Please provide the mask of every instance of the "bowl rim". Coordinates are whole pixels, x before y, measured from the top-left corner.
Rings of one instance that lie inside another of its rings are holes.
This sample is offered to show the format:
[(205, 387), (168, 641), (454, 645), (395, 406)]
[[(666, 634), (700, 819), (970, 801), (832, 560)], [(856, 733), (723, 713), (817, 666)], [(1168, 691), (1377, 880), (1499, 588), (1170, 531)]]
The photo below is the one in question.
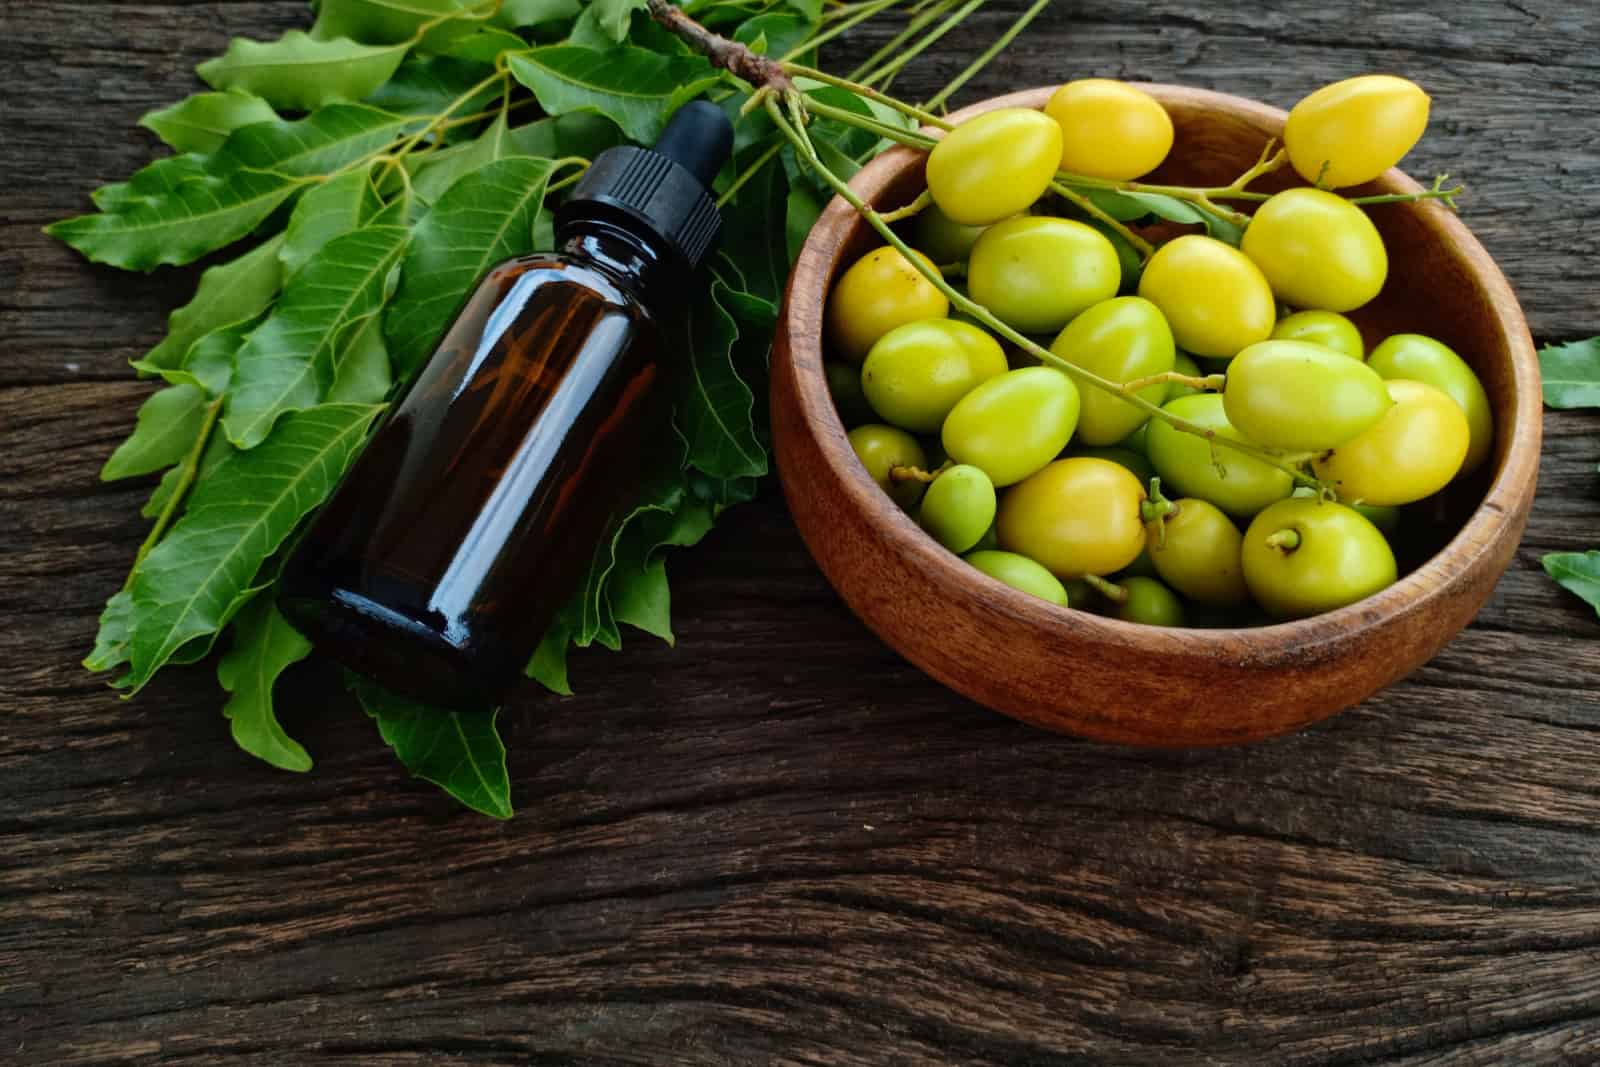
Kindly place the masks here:
[[(895, 550), (912, 556), (933, 582), (955, 582), (967, 596), (981, 596), (994, 608), (1030, 624), (1137, 644), (1149, 652), (1188, 655), (1208, 649), (1229, 649), (1255, 660), (1269, 650), (1276, 662), (1297, 658), (1319, 643), (1366, 633), (1396, 616), (1425, 610), (1493, 556), (1497, 539), (1511, 529), (1518, 537), (1535, 490), (1542, 434), (1542, 395), (1537, 357), (1522, 310), (1504, 274), (1456, 213), (1430, 200), (1404, 206), (1428, 214), (1431, 227), (1441, 229), (1454, 259), (1476, 286), (1510, 359), (1512, 380), (1510, 412), (1496, 411), (1495, 471), (1482, 499), (1460, 529), (1433, 556), (1380, 592), (1339, 609), (1306, 618), (1248, 627), (1209, 628), (1148, 626), (1063, 607), (1016, 590), (968, 565), (933, 540), (907, 512), (891, 503), (856, 458), (826, 387), (822, 342), (825, 299), (795, 300), (792, 295), (800, 279), (831, 280), (831, 260), (856, 225), (865, 225), (848, 202), (836, 195), (829, 201), (805, 240), (789, 279), (777, 329), (785, 333), (790, 352), (782, 373), (792, 375), (796, 402), (822, 456), (852, 504), (873, 515)], [(1263, 128), (1263, 134), (1280, 137), (1288, 113), (1269, 104), (1226, 93), (1168, 83), (1136, 83), (1165, 105), (1176, 102), (1206, 106)], [(921, 150), (897, 145), (870, 161), (848, 184), (870, 204), (892, 180), (926, 156)], [(1001, 107), (1042, 108), (1055, 86), (1020, 90), (979, 101), (947, 116), (953, 123)], [(1395, 167), (1370, 184), (1381, 193), (1418, 192), (1424, 187)], [(921, 132), (938, 138), (945, 131), (925, 126)]]

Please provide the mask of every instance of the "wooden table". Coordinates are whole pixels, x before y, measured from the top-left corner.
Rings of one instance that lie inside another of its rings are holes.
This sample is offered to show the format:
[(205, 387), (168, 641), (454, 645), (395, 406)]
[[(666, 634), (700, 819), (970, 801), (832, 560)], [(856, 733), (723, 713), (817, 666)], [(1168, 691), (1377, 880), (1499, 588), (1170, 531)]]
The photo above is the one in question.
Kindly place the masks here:
[[(801, 548), (774, 487), (672, 566), (680, 642), (575, 657), (576, 698), (549, 699), (529, 687), (504, 718), (519, 817), (505, 825), (467, 813), (405, 774), (352, 704), (324, 701), (326, 667), (298, 668), (281, 704), (319, 763), (306, 777), (276, 772), (233, 749), (209, 669), (173, 670), (130, 703), (76, 666), (141, 536), (143, 487), (98, 485), (95, 472), (150, 389), (126, 369), (192, 289), (193, 271), (139, 277), (91, 267), (37, 231), (152, 154), (136, 116), (193, 88), (190, 68), (238, 34), (268, 37), (306, 21), (304, 2), (14, 0), (1, 11), (0, 225), (0, 748), (0, 1061), (19, 1063), (914, 1063), (1600, 1063), (1600, 624), (1538, 570), (1542, 552), (1600, 545), (1600, 418), (1549, 413), (1541, 492), (1522, 552), (1477, 623), (1407, 682), (1305, 734), (1243, 749), (1151, 755), (1031, 731), (952, 696), (898, 660), (845, 611)], [(1090, 73), (1195, 83), (1289, 104), (1319, 83), (1366, 70), (1403, 71), (1435, 95), (1434, 120), (1412, 170), (1449, 169), (1471, 182), (1464, 214), (1515, 283), (1541, 342), (1599, 333), (1600, 7), (1580, 0), (1230, 4), (1219, 0), (1063, 0), (963, 97)], [(911, 97), (949, 76), (1006, 22), (1002, 4), (901, 84)]]

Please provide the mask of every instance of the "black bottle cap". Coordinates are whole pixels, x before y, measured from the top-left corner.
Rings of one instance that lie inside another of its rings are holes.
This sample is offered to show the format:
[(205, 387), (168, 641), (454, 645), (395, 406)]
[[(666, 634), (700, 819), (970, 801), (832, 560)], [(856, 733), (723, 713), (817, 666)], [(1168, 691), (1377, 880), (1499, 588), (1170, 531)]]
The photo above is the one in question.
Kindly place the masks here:
[(731, 153), (734, 130), (724, 111), (707, 101), (694, 101), (679, 108), (652, 149), (624, 146), (609, 149), (598, 156), (557, 213), (557, 230), (584, 219), (621, 214), (680, 254), (691, 269), (699, 265), (719, 234), (721, 219), (709, 186)]

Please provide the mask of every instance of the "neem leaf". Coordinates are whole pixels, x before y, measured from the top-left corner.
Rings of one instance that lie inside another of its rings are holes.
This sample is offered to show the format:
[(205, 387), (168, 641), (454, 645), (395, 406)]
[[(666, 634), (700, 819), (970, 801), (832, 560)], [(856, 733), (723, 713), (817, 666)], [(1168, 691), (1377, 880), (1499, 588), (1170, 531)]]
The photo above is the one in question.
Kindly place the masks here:
[(342, 37), (373, 44), (393, 44), (411, 40), (424, 24), (441, 16), (462, 11), (473, 5), (473, 0), (321, 0), (318, 17), (310, 35), (318, 40), (330, 40)]
[(786, 201), (785, 231), (787, 252), (790, 262), (797, 260), (801, 249), (825, 206), (825, 202), (817, 192), (807, 185), (791, 183)]
[[(368, 104), (397, 115), (430, 116), (438, 114), (479, 85), (493, 69), (489, 65), (444, 56), (419, 56), (414, 54), (407, 57), (394, 76), (364, 101)], [(468, 115), (482, 110), (501, 95), (500, 86), (491, 84), (483, 87), (457, 108), (457, 114)]]
[(1600, 406), (1600, 336), (1567, 344), (1546, 346), (1539, 351), (1545, 404), (1560, 409)]
[(718, 255), (732, 262), (743, 284), (742, 291), (767, 302), (774, 307), (780, 302), (789, 273), (790, 261), (784, 245), (774, 238), (785, 225), (787, 185), (782, 167), (770, 161), (740, 188), (733, 200), (723, 208), (724, 223)]
[(534, 251), (534, 227), (543, 214), (544, 193), (553, 165), (545, 159), (509, 158), (488, 165), (454, 183), (417, 227), (403, 265), (400, 287), (386, 319), (385, 331), (399, 376), (405, 377), (425, 360), (472, 287), (491, 266), (506, 259)]
[(750, 389), (734, 368), (731, 350), (739, 335), (736, 323), (720, 303), (726, 286), (717, 281), (689, 306), (685, 314), (682, 334), (687, 362), (684, 384), (675, 412), (674, 423), (685, 443), (689, 464), (714, 477), (760, 476), (767, 471), (766, 452), (756, 433), (752, 416), (754, 399)]
[(674, 643), (670, 615), (670, 595), (662, 549), (669, 547), (687, 547), (698, 543), (712, 527), (715, 518), (713, 505), (684, 493), (673, 513), (650, 513), (629, 530), (618, 552), (608, 590), (608, 597), (614, 618), (658, 637), (670, 645)]
[(202, 275), (194, 297), (189, 303), (173, 311), (168, 318), (168, 336), (147, 354), (143, 361), (157, 367), (178, 367), (182, 365), (191, 345), (214, 329), (252, 318), (266, 308), (276, 296), (281, 286), (283, 273), (278, 256), (285, 238), (280, 234), (233, 261), (210, 268)]
[(155, 133), (162, 141), (178, 152), (207, 153), (217, 151), (234, 130), (256, 123), (274, 121), (279, 117), (267, 102), (244, 91), (197, 93), (170, 107), (149, 112), (139, 120), (139, 124)]
[(517, 80), (534, 92), (544, 110), (555, 116), (577, 111), (599, 112), (612, 120), (634, 141), (653, 144), (671, 110), (717, 81), (717, 76), (705, 59), (698, 56), (666, 56), (628, 45), (605, 52), (568, 45), (550, 45), (509, 57), (509, 67)]
[(733, 35), (733, 40), (751, 47), (753, 51), (775, 58), (784, 57), (808, 40), (816, 25), (815, 21), (797, 15), (780, 12), (770, 12), (752, 18), (740, 25)]
[(372, 226), (333, 239), (289, 282), (272, 315), (250, 335), (237, 354), (223, 422), (229, 440), (237, 447), (250, 450), (262, 442), (282, 415), (316, 405), (331, 387), (351, 324), (377, 313), (384, 303), (389, 277), (403, 254), (410, 234), (404, 227)]
[(151, 473), (176, 464), (191, 450), (205, 420), (206, 400), (203, 390), (195, 385), (172, 385), (151, 395), (140, 407), (135, 430), (111, 455), (100, 472), (101, 481), (110, 481)]
[(126, 181), (104, 185), (90, 194), (95, 206), (103, 212), (123, 211), (133, 204), (170, 195), (186, 181), (219, 175), (213, 169), (213, 158), (193, 152), (156, 160), (138, 171)]
[[(142, 517), (154, 519), (164, 511), (183, 476), (183, 468), (179, 466), (171, 468), (166, 472), (140, 512)], [(211, 475), (225, 458), (235, 451), (222, 434), (212, 434), (203, 455), (193, 484), (197, 484)]]
[(284, 267), (286, 277), (292, 277), (331, 240), (360, 228), (382, 209), (383, 205), (371, 183), (368, 168), (359, 168), (345, 173), (305, 193), (297, 203), (287, 225), (279, 258)]
[(253, 93), (279, 109), (311, 111), (336, 101), (358, 101), (370, 95), (393, 75), (409, 49), (408, 43), (373, 46), (359, 44), (349, 39), (315, 40), (303, 31), (293, 30), (274, 42), (262, 43), (236, 37), (223, 56), (200, 64), (196, 73), (215, 89), (239, 89)]
[(596, 13), (599, 26), (610, 36), (611, 40), (620, 43), (626, 39), (633, 13), (646, 7), (646, 0), (593, 0), (592, 8)]
[(398, 115), (362, 104), (332, 104), (296, 121), (281, 120), (256, 124), (233, 133), (218, 154), (216, 166), (235, 166), (299, 177), (322, 178), (382, 150), (402, 134), (417, 129), (423, 121), (413, 116)]
[(386, 397), (392, 385), (389, 354), (383, 338), (381, 313), (375, 313), (352, 325), (348, 340), (343, 342), (344, 350), (339, 359), (333, 383), (327, 394), (328, 402), (361, 403), (378, 403)]
[(1593, 549), (1583, 553), (1573, 552), (1545, 554), (1542, 558), (1542, 564), (1548, 575), (1561, 585), (1593, 607), (1600, 617), (1600, 549)]
[(202, 178), (186, 181), (168, 195), (132, 203), (117, 213), (81, 216), (47, 226), (46, 232), (70, 244), (91, 260), (128, 270), (149, 271), (162, 264), (184, 265), (248, 235), (304, 184), (306, 179), (295, 179), (279, 174), (240, 169), (222, 178)]
[(303, 517), (325, 499), (360, 448), (379, 406), (330, 404), (289, 415), (259, 448), (228, 454), (213, 474), (197, 483), (184, 515), (133, 572), (129, 586), (135, 610), (127, 647), (130, 670), (125, 680), (130, 690), (137, 691), (188, 642), (217, 633), (243, 604), (261, 564), (279, 548)]
[(503, 54), (524, 51), (528, 48), (527, 43), (513, 33), (490, 26), (481, 26), (468, 34), (450, 37), (448, 41), (434, 46), (432, 50), (442, 55), (486, 65), (495, 65)]
[(231, 380), (235, 356), (246, 339), (260, 321), (258, 317), (220, 327), (202, 337), (193, 344), (183, 362), (182, 372), (212, 396), (220, 396), (226, 391)]
[(97, 673), (110, 670), (127, 660), (126, 648), (131, 632), (135, 607), (131, 595), (125, 587), (109, 598), (100, 616), (95, 645), (89, 656), (84, 659), (82, 665), (89, 670)]
[[(571, 628), (563, 615), (558, 618), (547, 631), (524, 670), (526, 676), (537, 681), (548, 689), (560, 695), (571, 696), (573, 692), (570, 684), (566, 659), (571, 640)], [(106, 624), (102, 616), (102, 632), (106, 632)], [(108, 603), (107, 614), (112, 611)]]
[(577, 16), (581, 9), (580, 0), (504, 0), (493, 20), (494, 24), (508, 28), (536, 26)]
[(584, 112), (574, 112), (569, 114), (542, 118), (509, 130), (507, 154), (556, 159), (571, 157), (594, 158), (606, 149), (623, 143), (623, 136), (616, 125), (600, 115)]
[(460, 178), (506, 156), (509, 143), (508, 128), (505, 115), (501, 114), (477, 139), (438, 154), (417, 171), (413, 181), (413, 189), (425, 202), (433, 203)]
[(513, 813), (505, 748), (494, 726), (499, 713), (459, 713), (431, 707), (394, 695), (363, 678), (351, 676), (350, 686), (368, 715), (376, 722), (382, 739), (390, 745), (412, 775), (436, 784), (467, 807), (495, 818), (508, 819)]
[(257, 596), (233, 622), (233, 647), (217, 664), (218, 682), (231, 695), (222, 712), (230, 720), (232, 737), (241, 749), (280, 769), (299, 772), (311, 770), (312, 761), (306, 750), (286, 733), (276, 717), (271, 699), (276, 680), (287, 667), (307, 657), (313, 646), (281, 616), (270, 596)]

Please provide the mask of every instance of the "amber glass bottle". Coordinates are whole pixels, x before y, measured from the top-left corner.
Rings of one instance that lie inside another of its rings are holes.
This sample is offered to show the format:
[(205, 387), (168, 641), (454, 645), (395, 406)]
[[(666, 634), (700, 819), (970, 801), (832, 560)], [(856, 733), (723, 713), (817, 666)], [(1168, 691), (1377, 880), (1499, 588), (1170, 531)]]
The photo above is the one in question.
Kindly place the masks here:
[(489, 709), (501, 702), (557, 612), (574, 592), (615, 507), (636, 487), (647, 449), (670, 409), (666, 389), (680, 356), (669, 339), (674, 310), (685, 302), (721, 222), (707, 187), (731, 148), (731, 128), (719, 108), (698, 102), (681, 108), (653, 150), (628, 147), (603, 152), (557, 214), (558, 251), (515, 259), (492, 268), (295, 550), (280, 582), (279, 606), (320, 650), (398, 693), (452, 709)]

